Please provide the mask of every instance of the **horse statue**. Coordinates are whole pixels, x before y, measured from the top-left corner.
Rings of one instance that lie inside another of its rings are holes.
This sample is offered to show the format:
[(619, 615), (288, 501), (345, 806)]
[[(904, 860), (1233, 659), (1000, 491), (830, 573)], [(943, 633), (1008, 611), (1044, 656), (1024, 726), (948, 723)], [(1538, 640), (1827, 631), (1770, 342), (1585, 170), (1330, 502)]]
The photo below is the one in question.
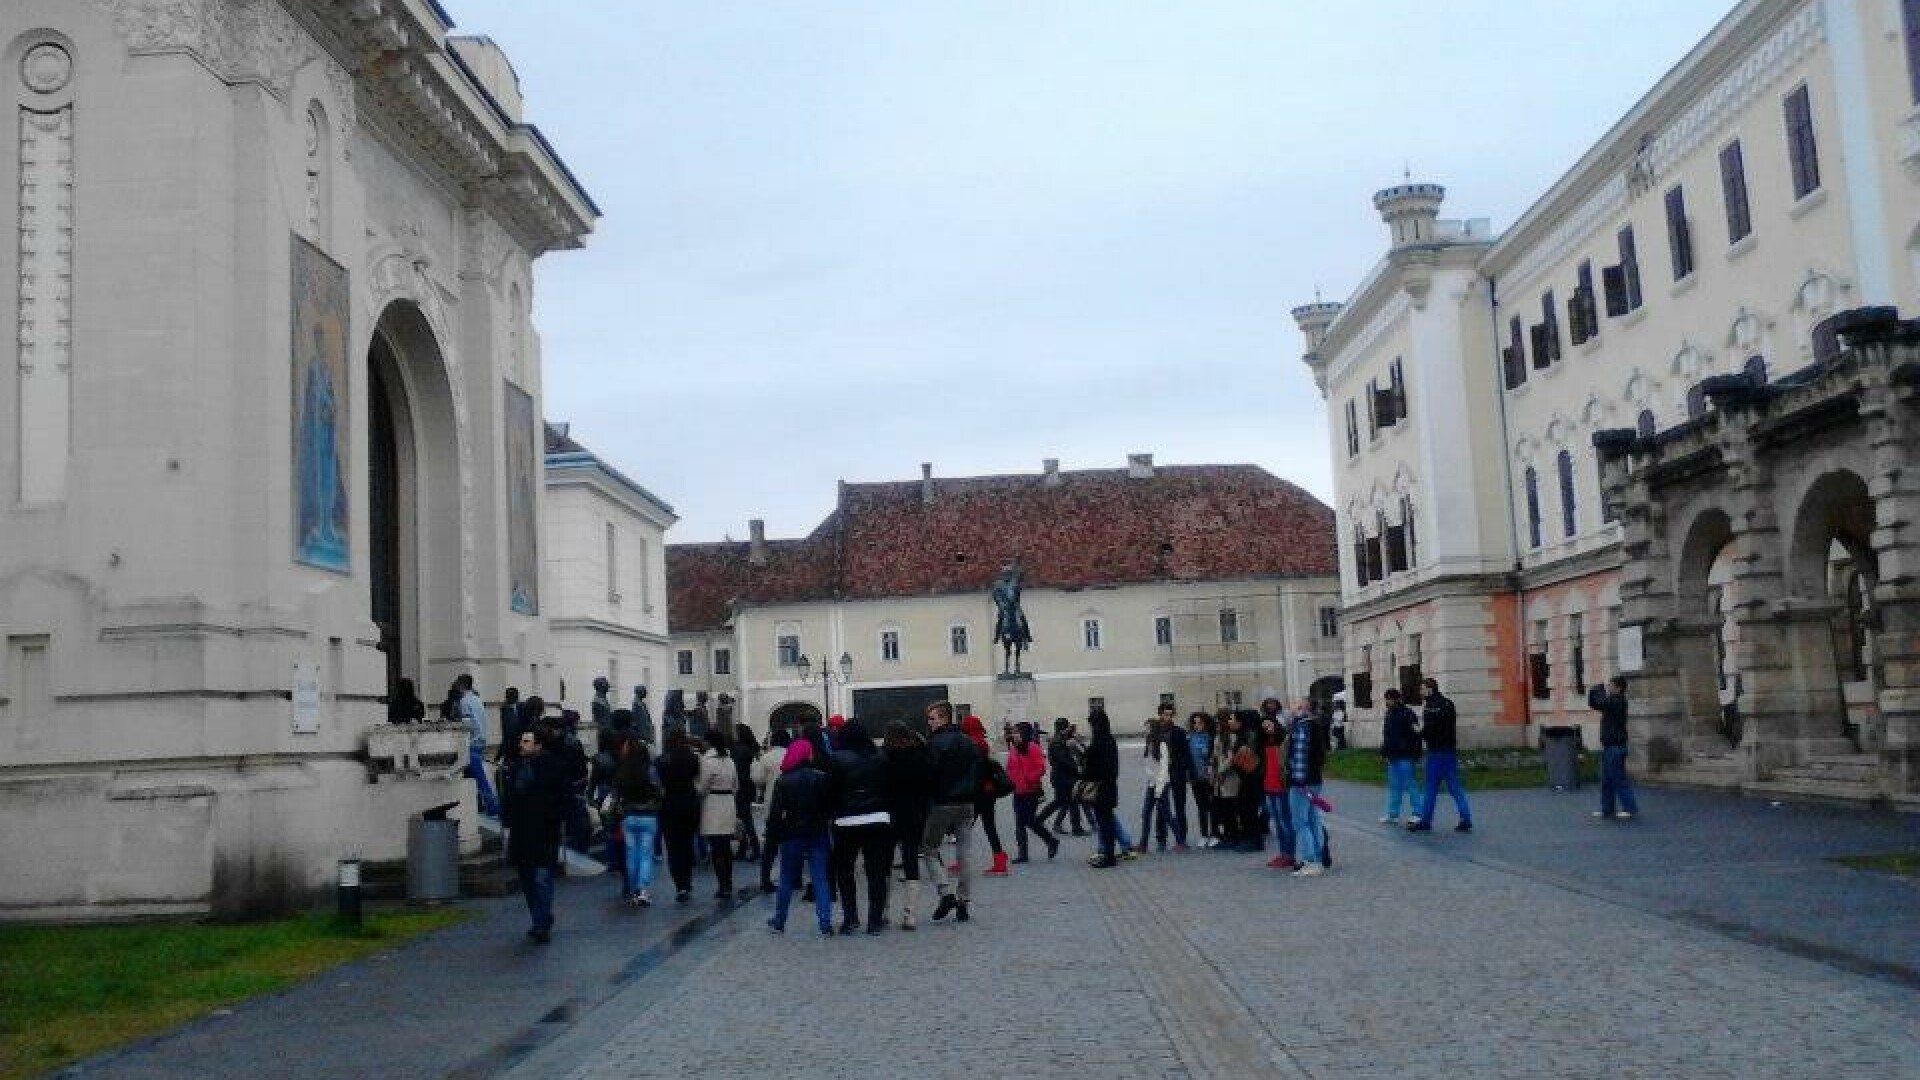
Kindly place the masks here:
[(993, 643), (1003, 646), (1003, 674), (1020, 674), (1020, 662), (1023, 652), (1032, 641), (1028, 623), (1021, 606), (1022, 585), (1024, 572), (1017, 561), (1005, 566), (991, 588), (991, 595), (997, 611)]

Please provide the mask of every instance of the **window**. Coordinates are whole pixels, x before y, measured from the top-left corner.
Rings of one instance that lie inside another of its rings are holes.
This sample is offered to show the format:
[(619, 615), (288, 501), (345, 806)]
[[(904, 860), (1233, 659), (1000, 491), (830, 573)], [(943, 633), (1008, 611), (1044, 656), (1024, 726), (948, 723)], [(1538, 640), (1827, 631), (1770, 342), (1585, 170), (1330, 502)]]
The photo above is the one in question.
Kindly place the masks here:
[(1656, 434), (1657, 428), (1657, 420), (1651, 409), (1643, 409), (1638, 415), (1636, 422), (1636, 431), (1641, 438), (1649, 438)]
[(1792, 173), (1793, 193), (1796, 200), (1806, 197), (1820, 187), (1820, 176), (1808, 88), (1804, 83), (1788, 95), (1784, 104), (1787, 140)]
[(1362, 645), (1361, 650), (1360, 670), (1355, 672), (1351, 678), (1352, 696), (1352, 706), (1356, 708), (1373, 708), (1371, 675), (1372, 663), (1372, 645)]
[(1749, 236), (1752, 230), (1751, 216), (1741, 143), (1736, 139), (1721, 150), (1719, 158), (1727, 225), (1729, 246)]
[(1623, 316), (1641, 308), (1643, 300), (1637, 257), (1637, 250), (1633, 227), (1628, 225), (1619, 230), (1617, 239), (1620, 261), (1617, 265), (1603, 268), (1602, 274), (1609, 318)]
[(1222, 643), (1238, 643), (1240, 639), (1240, 628), (1237, 610), (1232, 609), (1224, 609), (1219, 614), (1220, 636)]
[(1161, 692), (1158, 696), (1158, 708), (1174, 707), (1176, 703), (1175, 695), (1171, 692)]
[(1920, 104), (1920, 0), (1902, 0), (1902, 12), (1903, 32), (1911, 98), (1914, 104)]
[(1541, 514), (1540, 510), (1537, 475), (1535, 469), (1530, 466), (1525, 471), (1524, 480), (1525, 496), (1527, 508), (1529, 546), (1533, 548), (1541, 547)]
[(1345, 403), (1346, 440), (1347, 450), (1349, 457), (1357, 456), (1360, 448), (1358, 432), (1356, 403), (1350, 399)]
[(1407, 400), (1404, 377), (1403, 361), (1401, 357), (1395, 357), (1389, 367), (1389, 392), (1387, 423), (1391, 425), (1408, 416)]
[(1219, 706), (1237, 710), (1243, 706), (1243, 692), (1239, 690), (1224, 690), (1217, 692), (1216, 697)]
[(1407, 564), (1409, 568), (1417, 566), (1417, 545), (1415, 521), (1416, 521), (1415, 509), (1410, 495), (1402, 495), (1401, 500), (1401, 520), (1404, 537)]
[(969, 654), (968, 628), (964, 625), (955, 625), (950, 628), (950, 650), (952, 656), (965, 656)]
[(1377, 433), (1380, 423), (1380, 414), (1378, 405), (1380, 393), (1377, 379), (1369, 379), (1367, 386), (1367, 426), (1369, 438), (1373, 438)]
[(1693, 273), (1693, 256), (1691, 244), (1690, 226), (1686, 214), (1683, 188), (1677, 185), (1667, 191), (1665, 197), (1665, 207), (1674, 281), (1679, 282)]
[(1087, 698), (1089, 712), (1096, 710), (1105, 711), (1105, 698), (1097, 696)]
[(1526, 382), (1527, 374), (1523, 325), (1522, 319), (1517, 315), (1510, 318), (1509, 331), (1509, 343), (1502, 352), (1502, 362), (1506, 389), (1514, 389)]
[(688, 676), (694, 674), (694, 654), (692, 650), (684, 649), (678, 651), (676, 655), (676, 670), (679, 675)]
[(731, 648), (716, 648), (713, 653), (713, 672), (717, 675), (731, 675)]
[(1582, 260), (1578, 265), (1576, 275), (1576, 287), (1568, 302), (1569, 335), (1573, 344), (1580, 345), (1598, 336), (1599, 329), (1591, 260)]
[(1157, 616), (1153, 620), (1155, 646), (1170, 646), (1173, 642), (1173, 630), (1170, 616)]
[(1542, 323), (1534, 328), (1534, 367), (1544, 369), (1561, 358), (1561, 350), (1556, 300), (1552, 290), (1547, 290), (1541, 297)]
[(1362, 527), (1356, 523), (1354, 527), (1354, 558), (1357, 586), (1364, 587), (1370, 582), (1367, 571), (1366, 540)]
[(777, 655), (777, 663), (781, 666), (797, 666), (801, 657), (800, 644), (800, 637), (796, 634), (779, 635), (776, 639)]
[(1584, 628), (1584, 616), (1577, 613), (1568, 616), (1568, 625), (1570, 656), (1569, 668), (1574, 692), (1578, 694), (1585, 694), (1587, 687), (1585, 661)]
[(1407, 650), (1406, 663), (1400, 665), (1397, 670), (1398, 686), (1406, 703), (1410, 705), (1420, 704), (1423, 700), (1422, 690), (1421, 649), (1421, 634), (1410, 634), (1407, 639)]
[(617, 604), (622, 598), (618, 588), (618, 544), (617, 529), (614, 523), (608, 521), (604, 526), (606, 585), (606, 595), (609, 602)]
[(1099, 650), (1102, 646), (1102, 631), (1100, 619), (1090, 617), (1083, 619), (1083, 643), (1085, 648), (1089, 650)]
[(1339, 607), (1322, 605), (1318, 610), (1319, 633), (1322, 638), (1336, 638), (1339, 633)]
[(900, 658), (900, 635), (898, 630), (883, 630), (880, 635), (880, 653), (882, 662), (898, 662)]
[(620, 657), (616, 654), (608, 654), (606, 668), (606, 676), (611, 686), (617, 688), (623, 684), (620, 675)]
[(1563, 536), (1571, 539), (1577, 533), (1577, 517), (1575, 499), (1575, 486), (1572, 459), (1570, 451), (1562, 449), (1557, 456), (1557, 467), (1561, 501)]
[(649, 542), (644, 536), (638, 540), (638, 560), (637, 564), (639, 583), (639, 596), (643, 611), (651, 612), (652, 608), (650, 582), (651, 584), (649, 549)]
[(1547, 650), (1547, 623), (1543, 620), (1535, 622), (1533, 635), (1529, 650), (1529, 680), (1531, 695), (1534, 699), (1548, 699), (1551, 695), (1551, 671)]

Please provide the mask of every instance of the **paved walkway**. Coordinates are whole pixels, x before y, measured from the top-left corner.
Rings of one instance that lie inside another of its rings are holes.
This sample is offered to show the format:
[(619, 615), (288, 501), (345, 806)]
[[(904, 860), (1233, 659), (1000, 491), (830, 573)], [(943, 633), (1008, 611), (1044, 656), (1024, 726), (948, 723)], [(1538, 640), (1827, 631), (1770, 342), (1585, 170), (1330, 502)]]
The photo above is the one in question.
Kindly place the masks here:
[(1334, 786), (1336, 870), (1316, 880), (1288, 880), (1246, 855), (1153, 856), (1109, 872), (1085, 868), (1083, 841), (1009, 879), (981, 882), (972, 923), (834, 940), (765, 933), (766, 901), (632, 911), (612, 903), (612, 881), (567, 883), (554, 946), (524, 945), (517, 901), (483, 902), (478, 921), (82, 1068), (85, 1077), (609, 1077), (691, 1074), (709, 1080), (798, 1076), (1118, 1078), (1496, 1076), (1896, 1077), (1920, 1075), (1920, 888), (1914, 881), (1830, 867), (1821, 856), (1919, 848), (1911, 818), (1756, 803), (1720, 795), (1647, 790), (1639, 823), (1589, 824), (1593, 793), (1510, 792), (1475, 796), (1476, 831), (1419, 837), (1375, 825), (1377, 791)]

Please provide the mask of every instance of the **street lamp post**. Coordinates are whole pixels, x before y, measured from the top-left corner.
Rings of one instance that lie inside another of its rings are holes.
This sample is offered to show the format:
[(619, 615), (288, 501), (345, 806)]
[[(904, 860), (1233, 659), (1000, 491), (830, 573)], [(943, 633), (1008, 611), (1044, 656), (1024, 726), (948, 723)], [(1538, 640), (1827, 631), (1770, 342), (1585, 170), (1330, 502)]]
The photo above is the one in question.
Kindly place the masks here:
[[(821, 719), (823, 724), (832, 713), (831, 702), (831, 686), (836, 679), (844, 685), (850, 681), (853, 665), (853, 661), (849, 653), (843, 652), (838, 662), (837, 671), (823, 662), (817, 674), (822, 686), (823, 700), (823, 708)], [(810, 660), (804, 653), (798, 661), (800, 680), (803, 685), (809, 682), (815, 674)]]

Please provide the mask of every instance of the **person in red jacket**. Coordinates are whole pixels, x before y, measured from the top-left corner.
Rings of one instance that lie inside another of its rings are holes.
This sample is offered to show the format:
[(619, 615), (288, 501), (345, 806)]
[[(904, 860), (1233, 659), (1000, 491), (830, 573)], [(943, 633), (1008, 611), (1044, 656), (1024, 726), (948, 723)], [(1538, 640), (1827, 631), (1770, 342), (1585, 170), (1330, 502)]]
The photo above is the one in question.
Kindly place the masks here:
[(1033, 725), (1026, 721), (1015, 725), (1009, 744), (1006, 768), (1012, 783), (1017, 855), (1012, 861), (1017, 864), (1029, 863), (1028, 833), (1032, 832), (1046, 845), (1049, 860), (1057, 854), (1060, 841), (1038, 821), (1038, 810), (1048, 769), (1047, 755), (1037, 742)]

